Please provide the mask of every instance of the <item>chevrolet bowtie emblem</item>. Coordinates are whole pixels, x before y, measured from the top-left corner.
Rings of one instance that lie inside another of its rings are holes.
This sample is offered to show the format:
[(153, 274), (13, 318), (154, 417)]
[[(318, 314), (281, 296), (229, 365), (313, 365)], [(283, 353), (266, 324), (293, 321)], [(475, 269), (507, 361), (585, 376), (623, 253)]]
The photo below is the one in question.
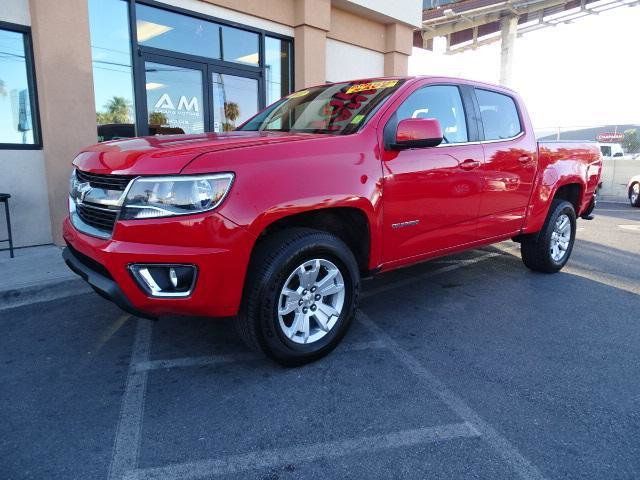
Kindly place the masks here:
[(82, 183), (77, 186), (77, 201), (80, 203), (84, 202), (86, 196), (92, 189), (89, 182), (84, 182), (86, 183)]

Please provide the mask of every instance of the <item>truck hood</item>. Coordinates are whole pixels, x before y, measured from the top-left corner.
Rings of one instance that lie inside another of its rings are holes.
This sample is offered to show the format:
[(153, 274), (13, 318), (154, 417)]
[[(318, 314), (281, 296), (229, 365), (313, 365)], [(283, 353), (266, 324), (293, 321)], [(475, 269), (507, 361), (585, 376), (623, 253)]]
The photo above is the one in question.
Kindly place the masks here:
[(326, 136), (319, 134), (301, 133), (244, 131), (221, 134), (208, 133), (193, 135), (171, 135), (148, 137), (142, 137), (110, 141), (85, 148), (72, 163), (81, 170), (102, 174), (145, 175), (178, 174), (193, 160), (201, 154), (253, 146), (298, 141)]

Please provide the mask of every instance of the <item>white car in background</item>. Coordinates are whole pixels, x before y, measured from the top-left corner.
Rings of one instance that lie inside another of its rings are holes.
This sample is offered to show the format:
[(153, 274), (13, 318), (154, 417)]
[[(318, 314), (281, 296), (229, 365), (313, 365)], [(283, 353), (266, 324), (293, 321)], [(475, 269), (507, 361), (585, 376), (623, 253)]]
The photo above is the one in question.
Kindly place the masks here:
[(628, 195), (631, 206), (636, 207), (640, 207), (640, 175), (636, 175), (629, 180), (628, 187)]

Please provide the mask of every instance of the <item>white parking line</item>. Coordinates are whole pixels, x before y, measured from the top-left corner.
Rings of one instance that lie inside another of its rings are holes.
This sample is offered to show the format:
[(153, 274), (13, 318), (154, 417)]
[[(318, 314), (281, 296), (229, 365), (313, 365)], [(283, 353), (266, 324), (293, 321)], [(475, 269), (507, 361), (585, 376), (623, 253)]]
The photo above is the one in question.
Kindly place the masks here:
[(169, 480), (174, 479), (178, 480), (191, 479), (231, 474), (254, 469), (263, 469), (287, 464), (293, 462), (308, 462), (324, 458), (333, 458), (362, 453), (370, 453), (392, 448), (405, 447), (421, 444), (445, 441), (460, 438), (473, 438), (480, 434), (471, 424), (465, 422), (396, 432), (343, 440), (325, 442), (286, 448), (257, 451), (220, 458), (130, 471), (124, 478), (128, 480), (158, 479)]
[(359, 320), (379, 338), (383, 340), (393, 354), (414, 374), (424, 380), (433, 392), (452, 410), (457, 414), (475, 430), (479, 432), (482, 437), (490, 446), (494, 448), (497, 452), (522, 480), (544, 480), (542, 473), (530, 462), (501, 434), (485, 421), (459, 397), (445, 386), (440, 380), (421, 364), (421, 362), (404, 349), (364, 313), (359, 311)]
[(138, 319), (130, 365), (122, 400), (119, 420), (117, 426), (112, 457), (109, 468), (108, 479), (112, 480), (121, 479), (127, 471), (137, 467), (139, 451), (145, 397), (147, 381), (147, 370), (137, 371), (134, 366), (147, 361), (151, 344), (151, 320)]
[[(172, 359), (152, 360), (148, 360), (137, 363), (131, 367), (137, 372), (148, 371), (153, 370), (186, 367), (211, 366), (216, 365), (257, 360), (267, 360), (264, 356), (257, 353), (249, 352), (244, 353), (237, 353), (216, 355), (212, 356), (190, 357), (185, 357)], [(376, 341), (341, 344), (336, 350), (336, 353), (385, 348), (385, 346), (381, 341), (375, 340)]]
[(477, 263), (494, 257), (502, 255), (501, 253), (494, 252), (481, 255), (472, 259), (458, 260), (453, 264), (415, 276), (408, 278), (367, 290), (361, 293), (360, 298), (364, 299), (394, 289), (410, 285), (414, 285), (417, 281), (458, 269), (462, 267)]
[[(138, 319), (130, 365), (122, 400), (121, 408), (108, 475), (109, 480), (128, 478), (193, 478), (212, 475), (214, 470), (222, 472), (244, 470), (262, 465), (272, 466), (284, 463), (292, 457), (311, 459), (332, 456), (340, 456), (359, 451), (370, 451), (459, 437), (470, 437), (479, 436), (476, 427), (466, 423), (398, 432), (385, 435), (317, 444), (292, 449), (254, 452), (218, 460), (210, 460), (137, 470), (148, 372), (153, 369), (229, 363), (257, 357), (253, 354), (235, 354), (210, 357), (195, 357), (167, 360), (149, 361), (149, 352), (151, 341), (151, 321)], [(361, 296), (365, 297), (413, 283), (423, 278), (427, 278), (501, 255), (501, 253), (488, 253), (469, 260), (459, 260), (454, 264), (429, 272), (367, 291)], [(390, 344), (386, 338), (373, 341), (339, 346), (336, 351), (352, 351), (373, 348), (389, 348)], [(468, 414), (487, 432), (491, 433), (490, 428)], [(521, 477), (529, 480), (543, 477), (531, 475)]]

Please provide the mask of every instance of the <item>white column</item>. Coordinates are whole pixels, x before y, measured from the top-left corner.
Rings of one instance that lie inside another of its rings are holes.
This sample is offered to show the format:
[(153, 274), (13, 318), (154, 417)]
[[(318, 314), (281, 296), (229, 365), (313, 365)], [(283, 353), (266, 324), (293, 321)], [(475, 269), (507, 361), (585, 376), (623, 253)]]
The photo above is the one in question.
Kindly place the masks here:
[(518, 16), (508, 16), (501, 19), (501, 59), (500, 80), (500, 84), (507, 86), (511, 84), (513, 56), (517, 34)]

